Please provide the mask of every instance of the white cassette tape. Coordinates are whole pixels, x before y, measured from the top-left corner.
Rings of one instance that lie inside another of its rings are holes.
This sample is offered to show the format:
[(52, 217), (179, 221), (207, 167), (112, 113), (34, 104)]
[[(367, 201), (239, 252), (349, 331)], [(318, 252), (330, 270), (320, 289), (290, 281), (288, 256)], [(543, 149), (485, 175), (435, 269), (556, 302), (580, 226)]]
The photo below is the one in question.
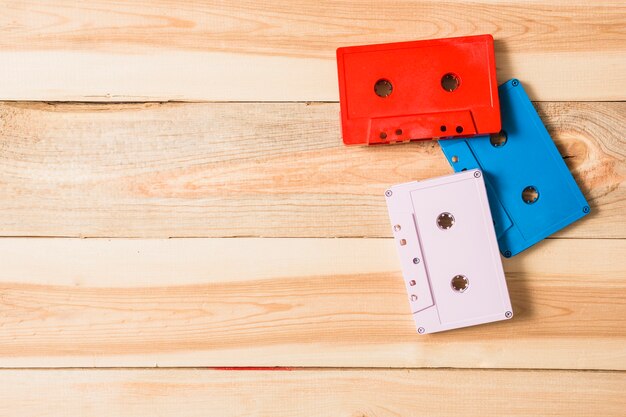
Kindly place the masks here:
[(392, 227), (411, 308), (419, 334), (430, 333), (507, 319), (513, 315), (481, 170), (468, 170), (460, 173), (418, 182), (412, 182), (394, 186), (385, 192)]

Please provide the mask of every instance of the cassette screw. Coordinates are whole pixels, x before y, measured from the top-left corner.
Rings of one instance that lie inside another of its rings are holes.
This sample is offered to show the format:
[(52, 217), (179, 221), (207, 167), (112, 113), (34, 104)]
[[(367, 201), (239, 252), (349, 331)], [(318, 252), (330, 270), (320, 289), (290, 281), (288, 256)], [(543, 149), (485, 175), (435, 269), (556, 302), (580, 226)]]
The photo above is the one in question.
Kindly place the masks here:
[(414, 286), (416, 285), (416, 281), (414, 280), (412, 280), (409, 282), (410, 286)]
[(481, 175), (482, 174), (478, 171), (476, 171), (475, 173), (474, 171), (474, 176), (475, 178), (479, 178)]
[(398, 224), (399, 225), (394, 225), (393, 229), (395, 230), (393, 231), (397, 231), (396, 232), (401, 230), (401, 226)]
[(421, 334), (425, 333), (425, 329), (423, 327), (419, 327), (421, 328), (418, 328), (418, 333)]
[(418, 298), (417, 295), (411, 295), (411, 301), (417, 301)]
[(386, 190), (385, 192), (385, 196), (390, 197), (392, 196), (392, 191), (390, 190)]
[(507, 258), (511, 257), (512, 255), (511, 251), (508, 250), (504, 252), (504, 256)]
[(589, 213), (590, 212), (590, 208), (588, 206), (584, 206), (583, 208), (583, 212), (585, 213)]
[(454, 155), (451, 159), (453, 163), (457, 163), (459, 159), (458, 156)]
[(507, 311), (505, 314), (506, 319), (507, 318), (511, 318), (513, 314), (512, 313), (511, 311)]
[(512, 81), (512, 85), (515, 87), (519, 85), (519, 81), (516, 79)]
[(413, 258), (413, 263), (415, 264), (419, 264), (420, 260), (419, 258)]

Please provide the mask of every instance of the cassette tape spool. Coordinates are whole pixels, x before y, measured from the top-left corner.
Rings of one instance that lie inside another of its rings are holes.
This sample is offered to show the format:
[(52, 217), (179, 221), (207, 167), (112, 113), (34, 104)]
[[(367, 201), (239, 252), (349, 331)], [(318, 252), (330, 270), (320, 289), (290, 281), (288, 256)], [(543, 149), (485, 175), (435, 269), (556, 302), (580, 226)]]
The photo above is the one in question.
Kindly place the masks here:
[(506, 257), (515, 255), (586, 215), (590, 212), (590, 208), (518, 79), (512, 79), (499, 87), (502, 119), (502, 131), (496, 135), (476, 137), (468, 140), (460, 139), (441, 140), (439, 143), (448, 161), (456, 172), (477, 168), (483, 170), (496, 233), (501, 253)]
[(461, 173), (418, 182), (413, 182), (394, 186), (385, 192), (394, 237), (399, 255), (411, 309), (418, 333), (424, 334), (508, 319), (513, 315), (488, 203), (482, 174), (480, 170), (469, 170)]
[(497, 88), (493, 38), (490, 34), (476, 36), (337, 48), (337, 57), (343, 141), (346, 145), (361, 144), (378, 144), (447, 137), (466, 137), (482, 134), (497, 133), (500, 129), (500, 111)]

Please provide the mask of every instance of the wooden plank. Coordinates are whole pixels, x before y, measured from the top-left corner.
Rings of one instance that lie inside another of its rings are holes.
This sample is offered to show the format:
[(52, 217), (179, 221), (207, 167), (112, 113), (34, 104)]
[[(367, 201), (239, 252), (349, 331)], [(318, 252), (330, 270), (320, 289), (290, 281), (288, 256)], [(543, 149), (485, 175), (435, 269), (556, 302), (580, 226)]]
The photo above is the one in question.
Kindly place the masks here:
[(433, 370), (314, 370), (270, 371), (168, 370), (41, 370), (0, 371), (0, 411), (4, 415), (18, 415), (22, 417), (47, 417), (77, 415), (86, 417), (115, 416), (123, 417), (174, 416), (200, 417), (209, 414), (225, 417), (252, 416), (328, 416), (391, 417), (416, 415), (439, 416), (461, 415), (471, 417), (527, 416), (531, 415), (581, 417), (596, 415), (605, 417), (622, 416), (626, 405), (623, 387), (626, 382), (626, 374), (621, 372)]
[(337, 91), (334, 52), (338, 46), (490, 33), (495, 35), (499, 81), (520, 77), (530, 88), (531, 96), (537, 100), (622, 100), (626, 98), (626, 42), (622, 30), (626, 17), (626, 7), (622, 1), (595, 1), (592, 8), (583, 0), (541, 0), (519, 3), (494, 0), (466, 1), (425, 1), (391, 0), (373, 5), (368, 2), (301, 0), (291, 2), (271, 1), (242, 3), (238, 1), (181, 3), (171, 0), (153, 1), (149, 4), (100, 0), (16, 2), (0, 1), (3, 12), (0, 20), (0, 74), (3, 84), (1, 100), (147, 101), (152, 100), (336, 101)]
[[(381, 147), (344, 147), (341, 142), (337, 104), (269, 103), (145, 104), (94, 105), (26, 103), (0, 103), (0, 234), (7, 236), (172, 237), (260, 236), (265, 237), (386, 237), (391, 236), (383, 193), (389, 185), (452, 173), (436, 141)], [(626, 238), (625, 208), (626, 148), (623, 132), (626, 121), (626, 103), (541, 103), (536, 106), (592, 207), (592, 214), (564, 231), (559, 237)]]
[(101, 239), (11, 239), (0, 239), (2, 281), (0, 285), (0, 367), (183, 366), (450, 367), (586, 369), (626, 370), (626, 331), (624, 327), (626, 279), (626, 240), (591, 240), (559, 239), (546, 241), (522, 255), (504, 261), (515, 317), (510, 321), (424, 336), (417, 335), (410, 313), (393, 243), (390, 239), (174, 239), (167, 240)]

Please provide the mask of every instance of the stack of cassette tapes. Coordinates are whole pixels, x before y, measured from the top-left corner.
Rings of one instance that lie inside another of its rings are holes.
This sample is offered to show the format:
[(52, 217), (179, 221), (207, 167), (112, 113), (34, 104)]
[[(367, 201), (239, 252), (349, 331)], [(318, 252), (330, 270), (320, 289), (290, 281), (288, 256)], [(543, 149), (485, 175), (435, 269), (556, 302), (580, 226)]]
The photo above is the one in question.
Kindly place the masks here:
[(438, 140), (444, 154), (455, 173), (447, 176), (391, 186), (384, 192), (411, 309), (418, 333), (424, 334), (513, 318), (513, 314), (499, 251), (506, 258), (516, 255), (589, 213), (590, 208), (519, 81), (514, 78), (497, 87), (494, 41), (491, 35), (338, 48), (337, 56), (343, 141), (347, 145), (375, 145), (422, 140)]

